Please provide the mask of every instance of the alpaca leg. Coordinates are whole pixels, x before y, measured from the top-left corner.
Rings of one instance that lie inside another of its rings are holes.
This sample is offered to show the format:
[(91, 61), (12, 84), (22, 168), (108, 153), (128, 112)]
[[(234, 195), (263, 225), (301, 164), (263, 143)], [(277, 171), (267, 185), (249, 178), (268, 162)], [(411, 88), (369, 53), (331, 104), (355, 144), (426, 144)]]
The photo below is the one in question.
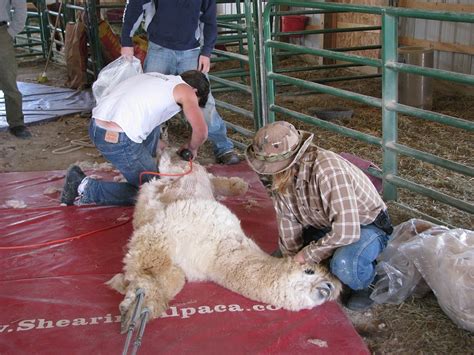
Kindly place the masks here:
[(125, 294), (127, 289), (128, 283), (125, 279), (125, 277), (123, 273), (118, 273), (120, 274), (117, 274), (111, 279), (105, 283), (107, 285), (121, 294)]
[(173, 264), (169, 254), (166, 238), (153, 224), (147, 224), (135, 230), (128, 246), (129, 249), (124, 259), (124, 275), (122, 279), (119, 275), (115, 277), (110, 281), (122, 281), (117, 283), (125, 286), (125, 296), (119, 307), (122, 317), (122, 331), (130, 322), (134, 308), (136, 304), (136, 294), (137, 290), (142, 289), (144, 293), (143, 307), (147, 307), (150, 312), (150, 319), (159, 317), (163, 311), (167, 308), (168, 302), (172, 298), (180, 291), (184, 284), (185, 278), (183, 271), (175, 266)]
[(109, 286), (126, 295), (120, 305), (120, 309), (122, 317), (122, 325), (129, 322), (131, 314), (131, 310), (135, 304), (136, 298), (136, 293), (138, 289), (144, 289), (147, 299), (160, 288), (156, 283), (161, 272), (164, 272), (172, 266), (167, 249), (164, 244), (162, 235), (157, 231), (152, 224), (146, 224), (135, 230), (128, 245), (128, 251), (124, 259), (124, 270), (123, 274), (116, 275), (108, 282)]
[[(122, 318), (121, 327), (122, 333), (127, 331), (132, 323), (134, 312), (140, 312), (146, 308), (149, 312), (149, 318), (152, 319), (159, 317), (168, 307), (169, 301), (183, 288), (185, 281), (185, 276), (181, 269), (171, 265), (167, 270), (161, 270), (159, 274), (156, 274), (152, 277), (144, 277), (134, 281), (129, 284), (127, 292), (124, 299), (119, 306)], [(137, 303), (137, 290), (143, 291), (143, 303), (141, 309), (135, 310)]]

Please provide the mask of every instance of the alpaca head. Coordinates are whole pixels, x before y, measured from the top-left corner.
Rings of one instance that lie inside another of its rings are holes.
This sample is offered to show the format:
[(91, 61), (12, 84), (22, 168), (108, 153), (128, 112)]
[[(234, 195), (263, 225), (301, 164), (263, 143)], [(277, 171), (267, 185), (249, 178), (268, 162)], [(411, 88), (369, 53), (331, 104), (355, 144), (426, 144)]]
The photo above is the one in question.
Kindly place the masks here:
[(289, 305), (283, 308), (291, 310), (309, 309), (322, 304), (327, 301), (336, 300), (340, 294), (342, 286), (338, 279), (329, 273), (325, 267), (318, 265), (312, 265), (308, 264), (300, 265), (291, 260), (287, 260), (291, 264), (290, 271), (287, 277), (288, 286), (285, 303)]

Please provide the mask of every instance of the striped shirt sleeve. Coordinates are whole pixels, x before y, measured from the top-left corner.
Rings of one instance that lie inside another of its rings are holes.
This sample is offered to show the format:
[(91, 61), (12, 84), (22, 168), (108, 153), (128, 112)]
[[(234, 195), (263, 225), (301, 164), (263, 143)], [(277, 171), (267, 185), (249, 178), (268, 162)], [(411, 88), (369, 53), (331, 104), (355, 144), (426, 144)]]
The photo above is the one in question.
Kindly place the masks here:
[(303, 226), (299, 223), (294, 214), (290, 209), (284, 199), (283, 200), (279, 194), (274, 195), (274, 204), (277, 216), (279, 233), (279, 247), (283, 255), (288, 256), (293, 256), (302, 248), (303, 244), (302, 232)]
[[(351, 180), (352, 178), (348, 171), (338, 166), (337, 161), (332, 161), (336, 166), (329, 167), (323, 172), (322, 177), (319, 181), (319, 186), (312, 186), (315, 190), (319, 189), (321, 199), (331, 224), (331, 231), (325, 236), (316, 242), (313, 242), (304, 249), (303, 254), (306, 261), (310, 261), (318, 263), (330, 256), (336, 248), (353, 243), (359, 239), (360, 235), (360, 226), (357, 201), (355, 192)], [(313, 184), (318, 183), (314, 179)]]

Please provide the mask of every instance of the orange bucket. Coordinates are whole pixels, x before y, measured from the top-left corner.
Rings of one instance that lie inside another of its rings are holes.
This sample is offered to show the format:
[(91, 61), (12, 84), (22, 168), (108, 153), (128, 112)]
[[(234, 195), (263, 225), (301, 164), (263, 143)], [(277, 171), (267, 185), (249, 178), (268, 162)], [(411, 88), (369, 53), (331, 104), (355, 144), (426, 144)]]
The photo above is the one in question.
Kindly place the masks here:
[[(287, 15), (289, 16), (282, 16), (281, 19), (281, 26), (282, 32), (286, 32), (301, 31), (305, 30), (306, 24), (308, 22), (309, 18), (308, 16), (292, 15)], [(292, 35), (288, 37), (301, 37), (301, 35)]]

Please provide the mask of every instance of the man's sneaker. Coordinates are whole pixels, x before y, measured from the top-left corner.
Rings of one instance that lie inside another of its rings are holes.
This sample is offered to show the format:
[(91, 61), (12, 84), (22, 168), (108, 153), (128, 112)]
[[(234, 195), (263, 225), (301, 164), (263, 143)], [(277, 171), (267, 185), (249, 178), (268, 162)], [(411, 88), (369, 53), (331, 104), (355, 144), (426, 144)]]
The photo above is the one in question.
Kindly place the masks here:
[(9, 128), (9, 132), (13, 135), (18, 138), (25, 139), (31, 138), (32, 135), (31, 134), (27, 128), (26, 126), (22, 125), (18, 126), (17, 126)]
[(66, 175), (65, 182), (61, 196), (61, 204), (65, 204), (69, 206), (74, 204), (75, 199), (79, 195), (78, 190), (79, 185), (86, 176), (80, 168), (79, 166), (73, 165), (67, 171)]
[(240, 159), (237, 154), (233, 151), (229, 151), (217, 157), (216, 160), (218, 164), (228, 165), (232, 165), (237, 164), (240, 162)]
[(374, 301), (370, 297), (371, 292), (372, 294), (372, 289), (370, 288), (360, 290), (354, 291), (353, 290), (344, 305), (347, 308), (353, 311), (364, 311), (372, 307)]

